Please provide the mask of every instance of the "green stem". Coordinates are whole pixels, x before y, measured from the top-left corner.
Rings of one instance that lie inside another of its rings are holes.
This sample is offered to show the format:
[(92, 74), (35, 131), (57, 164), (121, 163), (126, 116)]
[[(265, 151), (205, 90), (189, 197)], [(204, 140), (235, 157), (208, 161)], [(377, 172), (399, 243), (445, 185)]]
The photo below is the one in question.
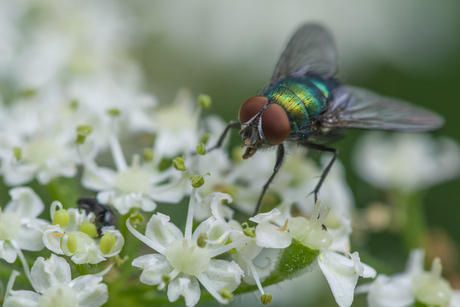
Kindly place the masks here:
[(404, 194), (398, 191), (396, 195), (396, 212), (399, 218), (398, 218), (400, 233), (405, 248), (407, 252), (415, 248), (426, 247), (427, 229), (422, 200), (422, 194), (419, 192)]

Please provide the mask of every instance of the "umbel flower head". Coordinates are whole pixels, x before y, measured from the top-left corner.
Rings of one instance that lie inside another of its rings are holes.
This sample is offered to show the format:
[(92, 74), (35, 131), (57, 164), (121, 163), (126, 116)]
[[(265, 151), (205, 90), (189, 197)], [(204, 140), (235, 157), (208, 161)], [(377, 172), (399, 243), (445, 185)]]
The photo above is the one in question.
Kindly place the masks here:
[(49, 224), (48, 222), (37, 218), (42, 212), (44, 208), (44, 204), (32, 189), (28, 187), (13, 188), (10, 193), (12, 200), (7, 204), (3, 210), (0, 207), (0, 257), (11, 263), (15, 262), (18, 252), (21, 256), (21, 250), (38, 251), (44, 248), (41, 238), (44, 230)]
[(373, 307), (396, 307), (411, 306), (418, 303), (422, 306), (460, 306), (460, 291), (454, 291), (448, 281), (441, 276), (442, 266), (439, 258), (434, 258), (430, 271), (424, 271), (424, 256), (425, 252), (421, 249), (411, 250), (411, 252), (404, 272), (390, 276), (379, 274), (375, 280), (371, 283), (362, 285), (357, 288), (357, 293), (368, 293), (367, 298), (368, 306)]
[[(236, 245), (231, 244), (221, 247), (223, 240), (210, 248), (202, 240), (207, 238), (207, 233), (211, 233), (216, 228), (221, 231), (220, 225), (215, 224), (210, 227), (199, 227), (192, 234), (193, 212), (196, 200), (197, 189), (193, 189), (190, 201), (185, 233), (184, 235), (180, 229), (169, 221), (169, 217), (160, 213), (154, 214), (147, 224), (145, 236), (136, 231), (131, 224), (132, 217), (126, 221), (127, 226), (131, 233), (158, 253), (150, 254), (135, 258), (132, 265), (141, 268), (143, 271), (140, 278), (141, 282), (151, 285), (157, 285), (160, 290), (167, 287), (168, 299), (172, 302), (183, 296), (187, 306), (195, 306), (200, 298), (200, 283), (218, 302), (225, 304), (229, 302), (230, 294), (240, 283), (243, 272), (239, 266), (233, 261), (229, 261), (213, 258), (228, 251)], [(207, 224), (207, 220), (201, 224)]]
[(103, 305), (108, 300), (108, 293), (107, 286), (102, 283), (102, 277), (93, 275), (83, 275), (72, 280), (70, 267), (65, 259), (52, 254), (50, 258), (46, 260), (40, 257), (36, 260), (31, 270), (31, 279), (32, 285), (36, 292), (23, 290), (16, 291), (12, 290), (13, 285), (15, 278), (19, 273), (15, 271), (12, 273), (5, 296), (4, 307), (32, 307), (53, 306), (57, 307), (64, 306), (68, 307), (89, 306), (95, 307)]
[(65, 210), (60, 202), (56, 201), (51, 205), (51, 216), (54, 225), (50, 225), (44, 230), (43, 237), (43, 242), (48, 249), (57, 254), (71, 256), (71, 260), (77, 264), (95, 264), (117, 255), (121, 252), (124, 244), (124, 239), (121, 233), (112, 226), (102, 227), (100, 237), (94, 222), (94, 213), (87, 214), (85, 211), (72, 208)]

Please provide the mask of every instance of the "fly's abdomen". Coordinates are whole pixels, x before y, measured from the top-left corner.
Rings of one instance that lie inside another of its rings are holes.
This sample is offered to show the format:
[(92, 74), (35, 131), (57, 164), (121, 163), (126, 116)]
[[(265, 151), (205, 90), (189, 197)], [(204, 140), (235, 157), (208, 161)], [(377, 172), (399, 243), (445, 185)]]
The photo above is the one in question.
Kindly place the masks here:
[(311, 119), (325, 109), (329, 95), (328, 87), (324, 80), (311, 76), (305, 76), (300, 78), (286, 78), (281, 80), (272, 86), (268, 87), (263, 94), (273, 102), (278, 104), (283, 107), (287, 114), (291, 125), (291, 133), (302, 132), (308, 132), (311, 123)]

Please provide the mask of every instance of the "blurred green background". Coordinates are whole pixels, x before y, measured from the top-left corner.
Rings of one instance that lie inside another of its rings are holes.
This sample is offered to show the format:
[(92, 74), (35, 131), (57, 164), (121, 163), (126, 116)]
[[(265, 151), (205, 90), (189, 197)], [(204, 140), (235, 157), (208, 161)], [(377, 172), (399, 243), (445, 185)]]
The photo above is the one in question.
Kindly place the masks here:
[[(283, 46), (298, 26), (306, 22), (319, 22), (329, 28), (336, 40), (340, 57), (340, 71), (338, 77), (348, 84), (367, 88), (383, 95), (397, 97), (440, 113), (446, 120), (445, 128), (433, 134), (448, 136), (460, 142), (460, 2), (419, 0), (401, 1), (260, 1), (218, 1), (160, 1), (149, 4), (151, 9), (146, 10), (145, 1), (133, 7), (147, 33), (135, 51), (141, 63), (147, 80), (146, 88), (154, 93), (162, 104), (171, 102), (180, 87), (188, 87), (194, 94), (207, 93), (214, 99), (212, 110), (228, 121), (236, 119), (240, 104), (266, 85)], [(424, 207), (427, 223), (433, 228), (442, 228), (455, 240), (457, 252), (460, 245), (460, 228), (458, 223), (460, 216), (460, 178), (434, 187), (424, 194)], [(351, 165), (352, 146), (362, 132), (350, 131), (347, 138), (335, 145), (340, 151), (339, 159), (345, 164), (347, 180), (354, 194), (358, 208), (363, 208), (370, 202), (380, 199), (379, 192), (357, 177)], [(370, 236), (366, 250), (387, 264), (387, 275), (403, 270), (407, 254), (399, 244), (397, 237), (386, 232)], [(312, 276), (304, 295), (312, 295), (325, 281), (323, 276)], [(321, 295), (315, 294), (318, 306), (335, 306), (327, 286)], [(287, 302), (278, 297), (271, 306), (299, 305), (307, 299), (301, 296), (296, 300)], [(256, 303), (255, 295), (234, 300), (234, 306)], [(365, 296), (358, 295), (353, 306), (365, 306)], [(234, 134), (232, 144), (237, 147), (241, 142)], [(281, 289), (291, 288), (290, 284), (281, 286)], [(457, 289), (460, 284), (451, 280)]]

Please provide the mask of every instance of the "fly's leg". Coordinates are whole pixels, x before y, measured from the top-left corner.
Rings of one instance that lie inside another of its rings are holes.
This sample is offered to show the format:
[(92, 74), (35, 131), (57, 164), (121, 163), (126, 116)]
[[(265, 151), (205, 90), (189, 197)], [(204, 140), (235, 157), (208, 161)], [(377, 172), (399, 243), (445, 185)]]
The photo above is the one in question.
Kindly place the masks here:
[(313, 191), (314, 195), (315, 203), (317, 202), (318, 196), (319, 191), (324, 181), (335, 161), (338, 155), (338, 150), (333, 148), (330, 148), (325, 146), (314, 144), (309, 144), (311, 143), (307, 144), (306, 143), (307, 148), (323, 152), (329, 152), (333, 153), (333, 156), (331, 160), (323, 172), (318, 183)]
[(259, 197), (257, 205), (255, 211), (254, 215), (257, 214), (260, 208), (262, 199), (265, 193), (281, 166), (283, 162), (285, 154), (285, 148), (283, 143), (280, 143), (282, 144), (278, 145), (277, 152), (277, 156), (275, 165), (274, 170), (271, 176), (265, 184)]
[(206, 151), (209, 152), (221, 147), (230, 129), (236, 129), (236, 128), (240, 129), (241, 125), (239, 122), (232, 122), (234, 121), (230, 122), (222, 133), (216, 145), (215, 145)]

